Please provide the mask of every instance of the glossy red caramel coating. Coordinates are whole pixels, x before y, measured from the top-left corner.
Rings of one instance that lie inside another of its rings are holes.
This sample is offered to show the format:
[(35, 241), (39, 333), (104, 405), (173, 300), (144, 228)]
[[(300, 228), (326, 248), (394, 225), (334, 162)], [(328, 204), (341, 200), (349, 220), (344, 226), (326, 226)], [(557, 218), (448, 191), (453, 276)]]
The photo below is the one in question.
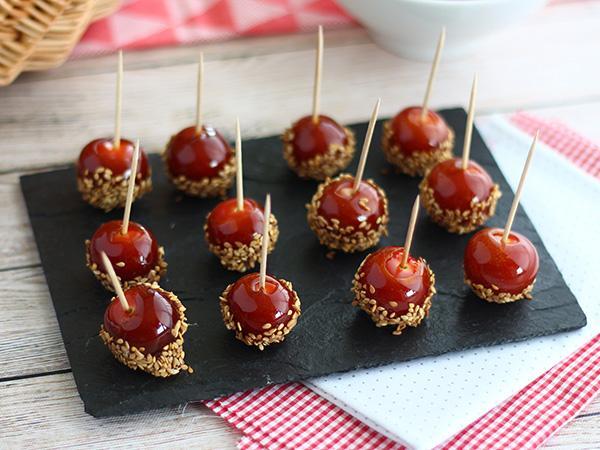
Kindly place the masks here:
[(481, 202), (488, 199), (494, 185), (494, 183), (489, 174), (480, 165), (473, 161), (469, 161), (466, 171), (462, 169), (462, 162), (461, 158), (453, 158), (439, 163), (432, 168), (427, 176), (427, 184), (432, 189), (435, 200), (442, 209), (467, 211), (471, 209), (471, 200), (476, 199)]
[(207, 228), (208, 238), (211, 243), (215, 245), (222, 245), (227, 242), (232, 244), (238, 242), (247, 245), (251, 243), (255, 233), (262, 234), (264, 226), (264, 212), (261, 206), (257, 202), (252, 199), (244, 199), (244, 207), (242, 211), (238, 210), (236, 197), (221, 202), (210, 212), (207, 218)]
[(333, 180), (324, 187), (322, 195), (319, 201), (318, 214), (328, 220), (335, 219), (339, 220), (341, 227), (351, 226), (357, 229), (361, 222), (369, 222), (373, 228), (377, 226), (377, 218), (383, 215), (385, 211), (384, 206), (384, 200), (373, 186), (365, 181), (361, 181), (358, 189), (354, 194), (353, 189), (354, 178), (343, 178)]
[(375, 293), (367, 291), (369, 298), (376, 300), (378, 305), (397, 315), (402, 315), (408, 312), (410, 302), (421, 307), (429, 294), (431, 283), (430, 274), (424, 261), (409, 256), (406, 267), (402, 268), (402, 260), (404, 252), (403, 247), (390, 246), (382, 248), (367, 256), (358, 273), (365, 273), (364, 277), (360, 278), (360, 282), (374, 287)]
[[(121, 219), (103, 223), (96, 231), (90, 241), (89, 251), (91, 261), (97, 265), (100, 271), (106, 273), (100, 252), (105, 252), (110, 260), (117, 275), (124, 281), (132, 280), (137, 277), (147, 275), (158, 263), (158, 244), (152, 233), (141, 225), (134, 222), (129, 223), (127, 234), (121, 235)], [(122, 268), (120, 263), (126, 263)]]
[[(90, 175), (100, 168), (110, 169), (113, 176), (123, 176), (127, 178), (129, 174), (135, 146), (131, 141), (125, 139), (121, 139), (119, 148), (115, 148), (112, 139), (104, 138), (91, 141), (82, 150), (79, 157), (77, 166), (78, 170), (78, 175), (81, 177), (85, 176), (86, 172)], [(137, 171), (142, 180), (149, 177), (149, 165), (147, 157), (143, 149), (140, 148), (140, 157)]]
[(519, 294), (534, 282), (539, 268), (539, 259), (537, 251), (531, 242), (524, 236), (515, 232), (511, 232), (507, 243), (502, 242), (503, 230), (498, 228), (485, 228), (472, 236), (467, 245), (464, 255), (464, 268), (466, 278), (475, 284), (480, 284), (487, 288), (496, 285), (501, 293)]
[(233, 151), (227, 142), (215, 128), (204, 126), (200, 135), (196, 134), (195, 127), (187, 127), (172, 137), (166, 150), (166, 160), (170, 174), (175, 177), (184, 176), (191, 180), (197, 181), (203, 178), (215, 178), (223, 168), (233, 158)]
[(282, 324), (287, 324), (292, 316), (287, 312), (293, 309), (294, 296), (287, 287), (275, 278), (267, 275), (264, 290), (260, 288), (260, 277), (258, 273), (251, 273), (240, 278), (230, 289), (227, 299), (233, 320), (240, 323), (244, 334), (252, 333), (261, 335), (265, 330), (262, 326), (268, 323), (274, 328)]
[(395, 116), (392, 120), (393, 139), (395, 144), (399, 146), (401, 152), (409, 155), (416, 151), (432, 151), (438, 149), (442, 143), (448, 139), (449, 135), (449, 130), (448, 126), (442, 117), (430, 109), (422, 120), (421, 115), (422, 107), (410, 107), (403, 110)]
[(132, 311), (125, 311), (117, 297), (113, 299), (106, 309), (104, 317), (104, 328), (113, 338), (126, 340), (129, 344), (138, 348), (143, 347), (145, 354), (156, 354), (166, 345), (176, 340), (171, 331), (180, 318), (177, 309), (163, 292), (159, 289), (155, 289), (145, 285), (136, 285), (123, 292)]
[(312, 119), (312, 116), (307, 116), (300, 119), (292, 126), (293, 135), (292, 146), (294, 159), (300, 163), (304, 161), (312, 159), (318, 155), (327, 153), (331, 145), (338, 145), (345, 146), (348, 142), (344, 128), (334, 120), (328, 116), (320, 115), (316, 124)]

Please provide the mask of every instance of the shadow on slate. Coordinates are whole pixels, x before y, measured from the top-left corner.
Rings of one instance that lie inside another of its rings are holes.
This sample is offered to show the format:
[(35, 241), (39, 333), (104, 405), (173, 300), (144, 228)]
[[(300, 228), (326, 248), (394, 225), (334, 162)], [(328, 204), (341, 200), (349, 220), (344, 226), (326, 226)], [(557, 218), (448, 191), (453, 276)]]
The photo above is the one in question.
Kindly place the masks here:
[[(412, 253), (426, 257), (436, 275), (437, 291), (429, 317), (419, 328), (408, 329), (400, 336), (391, 335), (392, 328), (376, 328), (366, 314), (351, 306), (351, 283), (355, 270), (367, 253), (348, 255), (340, 253), (331, 261), (306, 224), (305, 207), (318, 183), (299, 179), (285, 167), (279, 136), (244, 142), (246, 194), (262, 202), (267, 191), (273, 195), (273, 211), (279, 222), (281, 233), (276, 249), (269, 259), (269, 272), (292, 282), (302, 301), (302, 314), (296, 327), (283, 343), (261, 351), (245, 346), (223, 327), (217, 296), (240, 275), (224, 270), (205, 246), (202, 229), (205, 217), (218, 201), (195, 199), (180, 195), (167, 180), (159, 156), (152, 155), (154, 190), (133, 206), (132, 219), (150, 228), (165, 249), (169, 268), (160, 285), (175, 292), (187, 308), (190, 326), (185, 338), (186, 361), (196, 370), (192, 375), (183, 373), (169, 379), (158, 379), (144, 373), (127, 369), (115, 360), (97, 335), (110, 294), (104, 290), (85, 266), (84, 242), (104, 220), (121, 218), (122, 209), (105, 214), (84, 203), (76, 190), (74, 167), (20, 178), (41, 259), (73, 374), (87, 412), (95, 416), (121, 415), (225, 395), (273, 383), (286, 382), (473, 348), (523, 340), (584, 327), (586, 318), (524, 211), (519, 209), (513, 229), (529, 237), (540, 254), (540, 269), (533, 300), (504, 305), (490, 304), (476, 298), (463, 283), (462, 254), (470, 235), (453, 235), (431, 223), (423, 212), (418, 220)], [(380, 245), (402, 245), (419, 180), (392, 173), (385, 162), (380, 147), (381, 120), (376, 128), (365, 176), (373, 178), (386, 190), (390, 204), (390, 234)], [(514, 195), (476, 129), (472, 141), (471, 157), (484, 167), (503, 191), (496, 215), (488, 225), (502, 227)], [(456, 149), (461, 149), (466, 114), (461, 108), (441, 112), (457, 134)], [(368, 124), (352, 125), (361, 144)], [(523, 161), (528, 149), (523, 147)]]

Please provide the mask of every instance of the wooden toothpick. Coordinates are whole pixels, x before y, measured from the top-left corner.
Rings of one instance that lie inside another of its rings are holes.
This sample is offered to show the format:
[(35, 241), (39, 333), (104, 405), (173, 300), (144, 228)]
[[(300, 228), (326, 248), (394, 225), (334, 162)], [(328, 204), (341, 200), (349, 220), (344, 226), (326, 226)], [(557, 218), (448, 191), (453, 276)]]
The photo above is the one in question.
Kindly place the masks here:
[(421, 119), (424, 119), (427, 114), (429, 101), (433, 83), (436, 75), (442, 51), (444, 47), (446, 30), (444, 26), (440, 33), (435, 54), (430, 72), (428, 81), (423, 102), (421, 114)]
[(318, 31), (318, 39), (316, 55), (315, 72), (315, 76), (313, 90), (313, 104), (312, 119), (314, 123), (318, 122), (319, 111), (320, 107), (320, 96), (322, 73), (323, 51), (323, 33), (322, 26), (319, 26)]
[(260, 274), (260, 285), (261, 289), (265, 288), (266, 277), (266, 273), (268, 250), (270, 242), (269, 233), (269, 226), (271, 210), (271, 203), (270, 194), (267, 194), (265, 201), (264, 210), (264, 222), (261, 253)]
[(123, 235), (127, 234), (130, 220), (131, 207), (133, 202), (133, 198), (138, 165), (139, 161), (139, 157), (140, 149), (139, 139), (137, 139), (135, 145), (134, 151), (131, 164), (128, 185), (124, 214), (122, 222), (121, 233)]
[(407, 265), (411, 246), (416, 222), (418, 215), (419, 209), (420, 197), (418, 194), (413, 205), (408, 228), (405, 240), (404, 251), (401, 268), (405, 268)]
[(200, 135), (202, 130), (202, 103), (203, 85), (204, 69), (203, 52), (201, 52), (199, 57), (197, 77), (197, 86), (196, 109), (196, 128), (195, 126), (196, 135)]
[(132, 312), (133, 309), (129, 306), (120, 283), (112, 265), (108, 257), (105, 252), (101, 252), (101, 256), (105, 270), (109, 277), (119, 300), (124, 311), (128, 312)]
[(237, 205), (237, 209), (241, 211), (244, 209), (243, 175), (241, 134), (239, 118), (236, 118), (236, 139), (235, 148), (236, 168), (236, 185)]
[(123, 57), (122, 50), (119, 50), (118, 55), (117, 79), (116, 82), (116, 103), (115, 120), (115, 124), (114, 139), (113, 144), (116, 149), (120, 148), (121, 136), (121, 120), (122, 98), (122, 90), (123, 68)]
[(368, 153), (378, 115), (381, 100), (379, 97), (372, 112), (364, 142), (357, 170), (354, 181), (353, 192), (357, 191), (362, 179), (366, 163)]
[(514, 197), (504, 230), (501, 242), (506, 243), (508, 239), (516, 213), (517, 208), (519, 203), (523, 188), (536, 147), (539, 136), (539, 129), (535, 135), (530, 148), (521, 176), (517, 190)]
[(477, 74), (475, 74), (474, 77), (470, 96), (466, 126), (464, 140), (463, 144), (462, 163), (462, 169), (467, 170), (470, 154), (471, 143), (472, 135), (473, 125), (475, 110), (475, 101), (477, 92), (478, 78)]

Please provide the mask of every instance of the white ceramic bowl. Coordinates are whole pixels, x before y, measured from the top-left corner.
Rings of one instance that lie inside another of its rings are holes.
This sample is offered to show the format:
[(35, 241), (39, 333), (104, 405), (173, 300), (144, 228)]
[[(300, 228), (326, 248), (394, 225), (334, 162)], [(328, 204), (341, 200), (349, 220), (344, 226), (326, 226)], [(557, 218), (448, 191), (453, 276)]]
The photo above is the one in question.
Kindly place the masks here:
[(543, 7), (547, 0), (338, 0), (355, 18), (365, 26), (376, 43), (387, 50), (404, 57), (420, 60), (431, 60), (441, 27), (446, 26), (447, 34), (443, 58), (451, 59), (472, 53), (493, 34), (525, 18), (534, 11)]

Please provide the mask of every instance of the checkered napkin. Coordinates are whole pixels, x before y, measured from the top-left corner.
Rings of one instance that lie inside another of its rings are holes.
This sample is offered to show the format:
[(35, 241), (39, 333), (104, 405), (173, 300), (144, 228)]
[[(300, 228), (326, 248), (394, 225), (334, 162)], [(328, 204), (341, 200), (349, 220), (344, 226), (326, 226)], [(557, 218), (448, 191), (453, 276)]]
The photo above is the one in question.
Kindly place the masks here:
[(600, 178), (600, 147), (593, 142), (577, 133), (559, 121), (553, 120), (544, 120), (524, 112), (519, 112), (510, 117), (511, 122), (523, 131), (533, 136), (538, 128), (540, 131), (540, 140), (553, 149), (559, 152), (574, 164), (596, 178)]
[(115, 13), (92, 24), (74, 50), (73, 55), (77, 57), (112, 52), (118, 49), (137, 49), (229, 39), (241, 36), (253, 36), (296, 32), (315, 29), (319, 24), (329, 29), (349, 25), (355, 22), (332, 0), (122, 0), (122, 7)]
[[(237, 446), (243, 450), (282, 449), (400, 449), (405, 448), (354, 417), (300, 383), (287, 383), (244, 392), (206, 402), (207, 406), (245, 434)], [(435, 450), (456, 450), (465, 448), (490, 449), (496, 448), (509, 449), (537, 448), (588, 404), (600, 390), (600, 334), (511, 397), (476, 420)], [(558, 122), (544, 120), (522, 112), (511, 116), (510, 121), (521, 130), (531, 134), (540, 128), (542, 141), (594, 177), (600, 179), (600, 147)]]

